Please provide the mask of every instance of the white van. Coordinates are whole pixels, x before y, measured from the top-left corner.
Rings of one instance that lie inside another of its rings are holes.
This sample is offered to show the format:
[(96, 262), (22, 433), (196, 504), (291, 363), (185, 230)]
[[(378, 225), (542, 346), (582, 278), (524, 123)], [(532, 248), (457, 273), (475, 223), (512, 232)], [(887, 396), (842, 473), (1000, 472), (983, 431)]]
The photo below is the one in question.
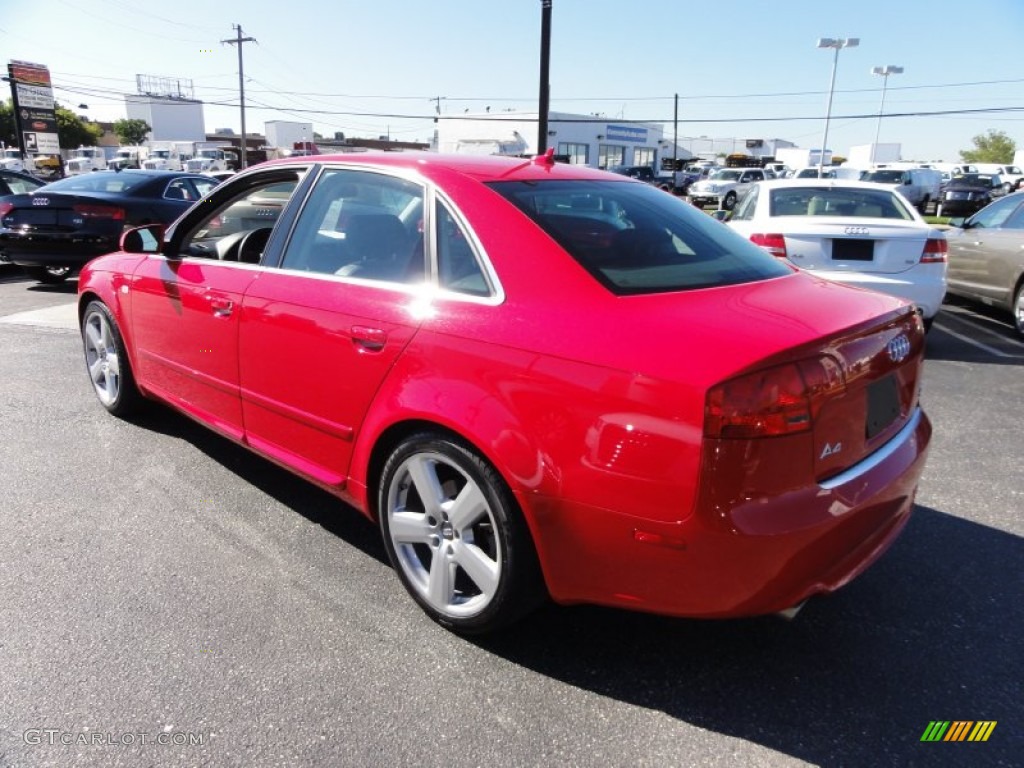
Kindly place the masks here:
[(865, 172), (861, 176), (861, 180), (894, 185), (897, 191), (921, 212), (925, 213), (926, 209), (930, 203), (937, 203), (941, 197), (942, 173), (935, 168), (876, 168)]

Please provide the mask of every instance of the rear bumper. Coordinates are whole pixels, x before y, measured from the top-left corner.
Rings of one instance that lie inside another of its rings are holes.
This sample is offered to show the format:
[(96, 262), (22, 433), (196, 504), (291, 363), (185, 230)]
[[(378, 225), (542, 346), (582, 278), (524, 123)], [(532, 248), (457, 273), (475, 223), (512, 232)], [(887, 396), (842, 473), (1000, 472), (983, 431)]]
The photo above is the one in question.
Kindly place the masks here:
[(0, 261), (23, 266), (58, 266), (79, 267), (96, 257), (118, 250), (118, 238), (104, 235), (65, 235), (39, 234), (23, 235), (0, 231)]
[(856, 577), (880, 557), (907, 523), (930, 441), (931, 424), (919, 408), (905, 427), (875, 453), (834, 479), (772, 499), (754, 499), (727, 510), (703, 510), (678, 524), (660, 524), (593, 507), (524, 498), (551, 596), (560, 603), (595, 603), (678, 616), (722, 618), (770, 614), (788, 609), (815, 595), (832, 592)]

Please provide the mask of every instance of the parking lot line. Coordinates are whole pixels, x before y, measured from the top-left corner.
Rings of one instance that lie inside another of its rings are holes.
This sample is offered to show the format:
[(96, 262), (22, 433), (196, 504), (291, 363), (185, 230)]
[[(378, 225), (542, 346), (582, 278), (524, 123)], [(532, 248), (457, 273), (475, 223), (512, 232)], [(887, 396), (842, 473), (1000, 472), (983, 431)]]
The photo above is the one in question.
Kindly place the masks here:
[(950, 329), (947, 325), (940, 323), (934, 324), (944, 332), (960, 340), (986, 352), (992, 355), (1003, 358), (1016, 358), (1020, 356), (1007, 353), (957, 332)]

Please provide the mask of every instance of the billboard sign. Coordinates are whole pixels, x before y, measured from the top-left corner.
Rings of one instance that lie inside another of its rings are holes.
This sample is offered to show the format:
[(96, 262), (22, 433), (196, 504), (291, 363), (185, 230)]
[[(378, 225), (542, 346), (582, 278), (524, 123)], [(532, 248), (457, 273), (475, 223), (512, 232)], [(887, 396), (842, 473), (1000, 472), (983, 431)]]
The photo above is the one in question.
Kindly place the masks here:
[(41, 154), (54, 155), (60, 152), (54, 100), (50, 75), (47, 66), (23, 61), (11, 60), (7, 66), (12, 89), (12, 98), (17, 129), (22, 142), (23, 150), (28, 154)]

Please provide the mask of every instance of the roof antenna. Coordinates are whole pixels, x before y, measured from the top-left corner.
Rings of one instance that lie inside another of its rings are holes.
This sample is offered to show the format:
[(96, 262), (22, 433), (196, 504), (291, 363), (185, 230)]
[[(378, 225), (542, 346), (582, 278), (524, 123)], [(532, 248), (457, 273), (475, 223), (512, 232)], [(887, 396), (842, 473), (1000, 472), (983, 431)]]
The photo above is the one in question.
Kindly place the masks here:
[(548, 149), (543, 154), (539, 154), (534, 157), (532, 162), (535, 164), (550, 167), (554, 166), (555, 162), (554, 157), (554, 147)]

